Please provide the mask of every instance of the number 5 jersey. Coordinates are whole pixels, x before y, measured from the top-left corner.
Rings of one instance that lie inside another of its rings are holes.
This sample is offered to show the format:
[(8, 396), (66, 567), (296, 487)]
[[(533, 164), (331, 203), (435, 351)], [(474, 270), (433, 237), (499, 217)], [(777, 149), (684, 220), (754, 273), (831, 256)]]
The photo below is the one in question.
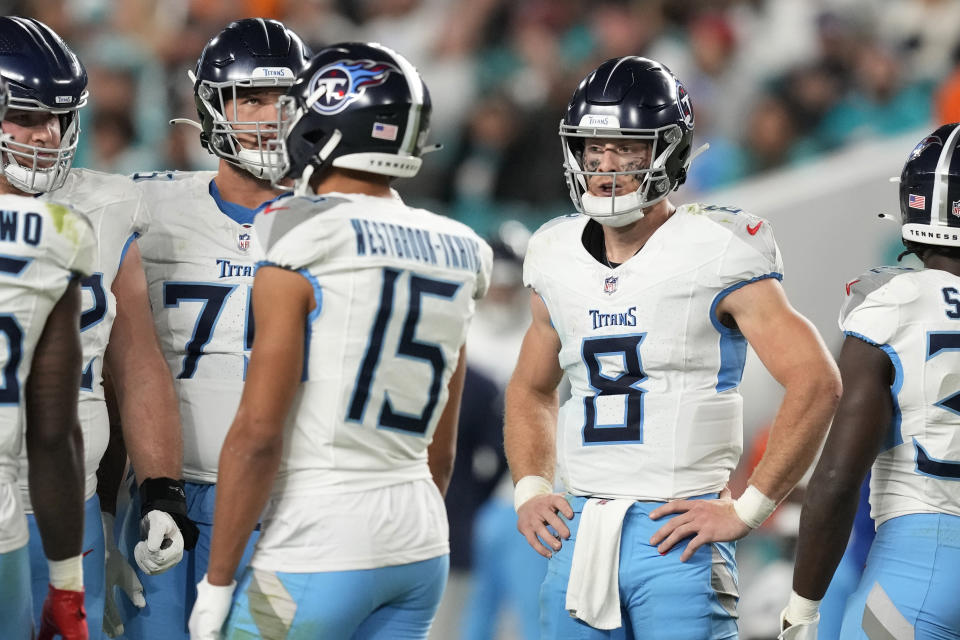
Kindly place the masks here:
[(558, 362), (570, 381), (572, 395), (560, 409), (557, 438), (558, 472), (567, 490), (576, 495), (619, 497), (654, 501), (688, 497), (722, 490), (742, 451), (742, 399), (738, 390), (748, 344), (741, 333), (718, 317), (715, 309), (726, 295), (758, 279), (782, 277), (781, 257), (768, 222), (732, 208), (684, 204), (658, 229), (636, 255), (614, 269), (600, 262), (585, 248), (582, 238), (590, 219), (581, 215), (567, 216), (548, 223), (532, 236), (524, 263), (524, 282), (542, 297), (561, 342)]

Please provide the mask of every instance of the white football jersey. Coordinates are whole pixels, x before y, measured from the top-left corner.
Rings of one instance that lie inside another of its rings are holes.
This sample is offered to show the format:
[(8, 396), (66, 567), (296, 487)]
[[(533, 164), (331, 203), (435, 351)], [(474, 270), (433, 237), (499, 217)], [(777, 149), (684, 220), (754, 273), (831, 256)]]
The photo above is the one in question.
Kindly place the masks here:
[[(292, 523), (303, 521), (304, 514), (283, 516), (283, 509), (303, 511), (289, 496), (313, 496), (313, 503), (342, 512), (342, 494), (363, 492), (373, 500), (390, 500), (388, 488), (402, 485), (410, 509), (404, 536), (398, 539), (396, 528), (369, 512), (366, 498), (353, 501), (369, 531), (358, 525), (351, 546), (321, 554), (305, 546), (296, 558), (300, 571), (359, 569), (418, 561), (447, 552), (447, 527), (442, 500), (431, 479), (426, 452), (448, 397), (447, 385), (456, 366), (476, 301), (487, 292), (493, 251), (472, 230), (457, 221), (405, 205), (398, 199), (349, 194), (329, 194), (323, 197), (280, 199), (256, 219), (268, 246), (266, 263), (298, 271), (313, 284), (317, 306), (308, 319), (305, 371), (285, 425), (283, 456), (253, 564), (261, 568), (282, 566)], [(318, 506), (314, 512), (322, 521), (327, 510)]]
[(740, 332), (722, 325), (714, 310), (725, 295), (754, 280), (782, 276), (782, 261), (769, 222), (736, 209), (695, 204), (680, 206), (637, 254), (615, 269), (602, 264), (583, 246), (582, 237), (589, 218), (578, 214), (550, 221), (531, 237), (524, 264), (524, 282), (542, 297), (561, 342), (559, 364), (570, 380), (572, 397), (560, 408), (557, 438), (558, 470), (565, 488), (573, 494), (659, 501), (717, 492), (723, 488), (742, 451), (742, 399), (738, 390), (748, 345)]
[[(147, 229), (148, 221), (141, 195), (127, 177), (84, 169), (71, 169), (63, 187), (39, 197), (45, 200), (67, 204), (87, 217), (94, 227), (98, 248), (93, 273), (82, 281), (81, 341), (83, 352), (83, 368), (78, 406), (78, 412), (84, 440), (85, 475), (85, 498), (89, 499), (96, 492), (97, 480), (96, 473), (109, 441), (109, 423), (102, 385), (103, 360), (116, 312), (116, 302), (112, 286), (124, 256), (132, 241)], [(22, 453), (21, 488), (27, 512), (32, 512), (29, 497), (26, 454)]]
[(894, 267), (881, 267), (870, 270), (847, 284), (847, 294), (840, 315), (840, 327), (846, 334), (862, 339), (882, 349), (890, 359), (896, 376), (891, 385), (894, 413), (887, 442), (873, 464), (870, 489), (871, 515), (878, 525), (891, 518), (912, 513), (944, 513), (960, 516), (960, 278), (944, 271), (928, 269), (916, 270)]
[(264, 258), (253, 227), (252, 211), (221, 200), (213, 182), (216, 172), (160, 172), (133, 176), (150, 209), (151, 230), (139, 240), (159, 343), (174, 377), (174, 385), (179, 401), (184, 441), (183, 476), (188, 481), (210, 483), (216, 482), (219, 453), (239, 404), (254, 330), (250, 301), (255, 265)]
[(94, 272), (96, 261), (96, 240), (89, 219), (67, 207), (37, 199), (0, 194), (0, 373), (2, 380), (0, 387), (0, 554), (21, 547), (27, 542), (27, 527), (17, 484), (20, 452), (25, 448), (23, 402), (25, 385), (30, 373), (33, 355), (49, 314), (61, 297), (73, 275), (88, 276)]

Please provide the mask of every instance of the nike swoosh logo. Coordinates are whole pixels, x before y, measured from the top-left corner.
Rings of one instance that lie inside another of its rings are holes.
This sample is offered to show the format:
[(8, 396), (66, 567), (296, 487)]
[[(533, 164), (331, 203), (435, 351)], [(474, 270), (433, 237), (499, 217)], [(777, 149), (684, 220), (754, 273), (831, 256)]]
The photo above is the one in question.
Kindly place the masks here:
[(860, 281), (859, 279), (854, 279), (856, 280), (851, 281), (846, 284), (846, 294), (849, 296), (851, 292), (851, 289), (853, 285)]
[(759, 221), (753, 226), (748, 224), (746, 228), (750, 235), (755, 235), (763, 223), (763, 221)]
[(82, 553), (82, 557), (85, 557), (94, 551), (94, 549), (92, 548)]

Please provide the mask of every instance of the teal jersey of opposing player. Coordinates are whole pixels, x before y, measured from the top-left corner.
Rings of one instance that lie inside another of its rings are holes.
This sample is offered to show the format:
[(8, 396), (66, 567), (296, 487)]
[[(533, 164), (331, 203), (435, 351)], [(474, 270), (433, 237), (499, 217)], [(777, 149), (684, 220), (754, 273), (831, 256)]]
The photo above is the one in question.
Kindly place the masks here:
[(329, 493), (367, 490), (431, 477), (425, 456), (448, 396), (447, 386), (456, 365), (476, 303), (488, 286), (492, 257), (491, 249), (465, 225), (427, 211), (406, 206), (400, 199), (355, 195), (331, 194), (322, 198), (284, 198), (267, 208), (256, 222), (268, 244), (266, 263), (297, 271), (313, 284), (317, 306), (307, 320), (307, 347), (303, 379), (287, 418), (283, 456), (275, 488), (292, 492)]
[(894, 372), (891, 388), (894, 414), (882, 452), (877, 456), (872, 469), (870, 492), (871, 515), (878, 525), (891, 518), (912, 513), (943, 513), (960, 516), (960, 278), (947, 272), (933, 269), (916, 270), (894, 267), (880, 267), (866, 272), (848, 283), (839, 323), (845, 333), (875, 345), (888, 355)]
[(524, 282), (542, 297), (561, 343), (559, 363), (570, 382), (572, 397), (561, 406), (557, 436), (558, 470), (567, 491), (579, 495), (665, 500), (717, 492), (723, 488), (742, 451), (742, 399), (738, 391), (748, 346), (741, 332), (723, 325), (715, 310), (726, 295), (755, 280), (782, 277), (781, 257), (768, 222), (731, 208), (685, 204), (658, 228), (638, 253), (614, 269), (600, 262), (583, 246), (582, 237), (589, 217), (569, 215), (546, 224), (531, 237), (524, 264)]
[(162, 172), (133, 176), (138, 188), (142, 190), (150, 212), (151, 230), (138, 241), (142, 254), (157, 335), (172, 375), (179, 402), (184, 438), (183, 478), (196, 482), (216, 482), (219, 452), (240, 401), (254, 326), (249, 303), (255, 265), (264, 258), (253, 227), (253, 211), (221, 200), (214, 184), (215, 172)]
[(24, 447), (25, 419), (23, 409), (24, 389), (29, 376), (33, 355), (49, 315), (74, 275), (89, 276), (94, 270), (96, 262), (96, 242), (93, 230), (87, 218), (65, 206), (31, 198), (3, 195), (0, 199), (0, 378), (0, 482), (3, 498), (0, 502), (0, 554), (17, 548), (27, 542), (26, 523), (17, 487), (19, 456)]
[[(141, 195), (127, 177), (83, 169), (71, 169), (63, 187), (40, 197), (47, 201), (64, 203), (85, 215), (92, 223), (97, 240), (97, 252), (92, 274), (82, 280), (82, 312), (80, 321), (83, 364), (78, 410), (84, 441), (85, 498), (89, 499), (95, 493), (97, 482), (96, 473), (109, 440), (109, 424), (102, 383), (104, 356), (116, 314), (116, 302), (112, 286), (126, 252), (135, 238), (145, 232), (148, 226), (147, 213)], [(28, 512), (32, 511), (28, 489), (25, 451), (22, 455), (21, 484), (22, 496)]]

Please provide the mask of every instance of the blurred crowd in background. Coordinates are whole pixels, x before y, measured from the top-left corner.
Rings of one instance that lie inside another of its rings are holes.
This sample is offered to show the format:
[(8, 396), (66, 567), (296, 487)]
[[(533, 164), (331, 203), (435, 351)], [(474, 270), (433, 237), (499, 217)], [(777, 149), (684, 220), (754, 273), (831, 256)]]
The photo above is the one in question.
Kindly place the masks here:
[(710, 142), (710, 151), (695, 161), (686, 191), (696, 195), (775, 168), (803, 163), (860, 138), (898, 134), (930, 121), (960, 120), (960, 2), (947, 0), (353, 0), (0, 0), (6, 15), (29, 15), (48, 23), (74, 47), (90, 72), (91, 106), (86, 110), (79, 166), (127, 173), (147, 169), (186, 169), (212, 166), (212, 160), (197, 144), (194, 129), (166, 124), (171, 117), (194, 115), (188, 74), (205, 42), (235, 17), (268, 16), (284, 21), (314, 47), (346, 40), (375, 40), (399, 50), (418, 67), (434, 97), (433, 140), (445, 146), (430, 157), (419, 179), (404, 188), (409, 199), (466, 221), (482, 233), (491, 233), (506, 219), (520, 219), (530, 228), (570, 208), (560, 166), (558, 123), (574, 86), (585, 73), (607, 58), (630, 54), (650, 56), (668, 65), (686, 85), (695, 105), (697, 142)]
[[(188, 74), (207, 40), (235, 18), (257, 16), (281, 19), (314, 48), (346, 40), (378, 41), (401, 52), (417, 66), (433, 96), (431, 140), (445, 147), (427, 157), (419, 177), (401, 185), (406, 201), (462, 220), (493, 240), (497, 257), (492, 287), (473, 324), (469, 341), (470, 366), (454, 481), (449, 498), (453, 574), (433, 638), (537, 638), (537, 588), (546, 566), (516, 532), (509, 478), (502, 450), (502, 391), (512, 370), (527, 321), (527, 295), (521, 284), (521, 259), (528, 232), (552, 217), (573, 211), (563, 179), (558, 124), (574, 87), (589, 70), (610, 57), (633, 54), (655, 58), (670, 67), (689, 89), (696, 116), (695, 144), (710, 143), (710, 150), (696, 159), (678, 203), (763, 173), (809, 162), (860, 140), (900, 134), (933, 122), (960, 121), (960, 1), (951, 0), (0, 0), (5, 14), (35, 17), (51, 26), (74, 48), (89, 70), (90, 104), (81, 115), (82, 134), (76, 166), (122, 173), (151, 170), (215, 168), (214, 158), (200, 147), (196, 129), (167, 123), (173, 117), (196, 117)], [(767, 567), (765, 580), (789, 588), (791, 530), (796, 526), (796, 512), (773, 520), (771, 536), (757, 535), (741, 564), (741, 577)], [(756, 594), (770, 593), (771, 620), (754, 631), (744, 610), (740, 632), (745, 639), (764, 637), (785, 597), (753, 577)], [(762, 442), (747, 446), (744, 469), (731, 484), (741, 483)], [(505, 627), (496, 613), (505, 607), (515, 613)], [(755, 599), (748, 605), (762, 610), (765, 604)]]

